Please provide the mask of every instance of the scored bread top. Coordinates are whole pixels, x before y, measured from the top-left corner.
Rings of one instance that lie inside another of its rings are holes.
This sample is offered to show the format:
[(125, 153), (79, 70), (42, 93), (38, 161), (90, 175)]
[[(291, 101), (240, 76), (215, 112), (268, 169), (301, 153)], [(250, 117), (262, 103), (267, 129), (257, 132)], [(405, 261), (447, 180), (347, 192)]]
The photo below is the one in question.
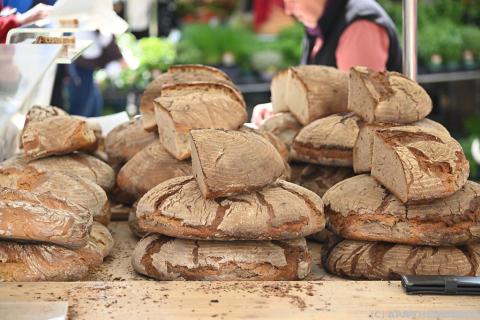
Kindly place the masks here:
[(159, 185), (148, 192), (140, 201), (137, 208), (138, 223), (141, 227), (150, 232), (157, 232), (175, 237), (205, 240), (249, 240), (288, 239), (300, 237), (320, 231), (324, 227), (323, 210), (323, 202), (317, 195), (310, 191), (288, 182), (278, 181), (259, 191), (233, 196), (205, 200), (195, 180), (192, 176), (172, 179)]
[(42, 120), (50, 117), (57, 116), (69, 116), (69, 114), (65, 111), (61, 109), (54, 106), (45, 106), (35, 105), (30, 108), (27, 113), (23, 130), (24, 130), (27, 124), (31, 121), (35, 119), (38, 120)]
[(479, 241), (480, 237), (480, 184), (469, 181), (457, 192), (445, 198), (423, 203), (411, 204), (405, 204), (396, 196), (385, 188), (368, 174), (363, 174), (341, 181), (329, 189), (323, 197), (327, 219), (327, 225), (330, 230), (346, 238), (358, 240), (385, 241), (417, 245), (432, 245), (436, 246), (457, 245)]
[(110, 159), (123, 163), (129, 161), (136, 154), (149, 145), (159, 140), (158, 131), (150, 132), (143, 130), (143, 117), (141, 117), (132, 119), (117, 126), (105, 137), (105, 151)]
[[(396, 127), (388, 129), (375, 131), (374, 144), (374, 151), (372, 157), (372, 176), (400, 198), (403, 202), (424, 202), (448, 196), (461, 188), (469, 177), (469, 164), (459, 143), (447, 134), (437, 130), (423, 127), (410, 126), (408, 127)], [(395, 162), (391, 158), (386, 165), (384, 157), (395, 157)]]
[(193, 128), (221, 128), (229, 130), (236, 130), (247, 121), (248, 115), (244, 108), (239, 102), (219, 93), (196, 92), (187, 95), (174, 97), (161, 97), (154, 100), (155, 107), (165, 110), (169, 115), (174, 125), (176, 131), (187, 132)]
[(191, 129), (190, 136), (192, 155), (193, 173), (205, 198), (211, 198), (248, 192), (261, 189), (265, 187), (277, 179), (284, 172), (284, 165), (281, 156), (270, 142), (259, 135), (250, 132), (230, 131), (219, 129)]

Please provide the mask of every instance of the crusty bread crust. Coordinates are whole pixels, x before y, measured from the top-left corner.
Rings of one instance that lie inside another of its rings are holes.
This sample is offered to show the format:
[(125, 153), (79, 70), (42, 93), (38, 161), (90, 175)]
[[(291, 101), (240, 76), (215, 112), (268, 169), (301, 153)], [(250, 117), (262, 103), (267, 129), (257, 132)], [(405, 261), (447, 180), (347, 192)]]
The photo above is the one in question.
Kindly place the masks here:
[(29, 161), (27, 157), (23, 155), (19, 155), (6, 160), (0, 164), (0, 187), (5, 187), (13, 189), (17, 189), (17, 182), (22, 173), (26, 166)]
[(355, 175), (352, 169), (347, 167), (336, 167), (310, 164), (302, 170), (300, 180), (296, 182), (301, 186), (315, 193), (321, 197), (325, 194), (326, 191), (336, 184)]

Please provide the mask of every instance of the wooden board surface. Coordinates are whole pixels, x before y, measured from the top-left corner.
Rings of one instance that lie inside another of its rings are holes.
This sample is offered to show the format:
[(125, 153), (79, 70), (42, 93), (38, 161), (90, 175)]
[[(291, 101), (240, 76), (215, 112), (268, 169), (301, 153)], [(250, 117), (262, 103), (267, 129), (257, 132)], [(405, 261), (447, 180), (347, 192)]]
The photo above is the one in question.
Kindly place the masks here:
[(369, 319), (388, 318), (389, 314), (400, 318), (396, 312), (411, 311), (425, 311), (425, 319), (429, 310), (441, 311), (448, 310), (475, 312), (480, 312), (480, 296), (409, 296), (404, 293), (398, 281), (352, 281), (329, 275), (320, 265), (320, 253), (321, 245), (308, 242), (315, 260), (310, 274), (305, 281), (291, 282), (170, 282), (155, 281), (135, 273), (130, 264), (130, 255), (138, 240), (130, 231), (126, 221), (116, 221), (110, 223), (108, 227), (117, 241), (112, 253), (101, 266), (91, 271), (86, 281), (79, 282), (47, 283), (0, 283), (0, 302), (59, 301), (69, 301), (68, 319), (324, 319)]

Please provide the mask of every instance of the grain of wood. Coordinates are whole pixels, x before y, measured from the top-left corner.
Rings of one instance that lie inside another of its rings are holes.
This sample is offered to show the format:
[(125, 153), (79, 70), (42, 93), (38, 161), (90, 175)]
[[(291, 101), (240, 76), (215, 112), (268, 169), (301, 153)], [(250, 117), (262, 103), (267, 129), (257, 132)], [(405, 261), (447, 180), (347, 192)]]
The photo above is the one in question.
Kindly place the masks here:
[(304, 66), (289, 67), (289, 76), (285, 97), (285, 101), (290, 111), (298, 120), (301, 124), (305, 125), (317, 119), (325, 117), (332, 114), (346, 112), (348, 103), (349, 81), (348, 74), (341, 70), (331, 67), (310, 65)]
[(480, 244), (477, 243), (455, 247), (444, 247), (414, 246), (383, 242), (375, 242), (343, 239), (339, 236), (335, 235), (328, 239), (322, 250), (322, 264), (329, 271), (340, 276), (352, 279), (369, 280), (399, 280), (401, 275), (438, 275), (461, 276), (480, 276), (479, 262), (480, 258)]
[(138, 223), (141, 227), (150, 232), (156, 232), (175, 237), (203, 240), (268, 240), (289, 239), (301, 237), (320, 231), (324, 227), (323, 210), (323, 202), (317, 195), (310, 191), (293, 184), (283, 181), (277, 181), (262, 190), (246, 194), (205, 200), (193, 176), (173, 179), (159, 185), (150, 191), (140, 200), (137, 210)]
[(26, 166), (29, 160), (25, 155), (20, 155), (8, 159), (1, 163), (0, 164), (0, 187), (5, 187), (13, 189), (17, 189), (17, 182), (22, 173)]
[(135, 155), (149, 145), (159, 140), (158, 131), (150, 132), (143, 130), (143, 117), (138, 117), (123, 123), (117, 126), (106, 136), (105, 143), (105, 150), (112, 164), (113, 163), (125, 163), (131, 159)]
[(0, 241), (0, 282), (22, 282), (45, 281), (77, 281), (87, 276), (88, 268), (86, 261), (78, 254), (73, 251), (51, 244), (21, 244), (13, 242), (4, 241)]
[(292, 160), (302, 162), (332, 166), (351, 167), (353, 162), (353, 147), (357, 138), (360, 129), (364, 124), (364, 120), (360, 117), (352, 113), (339, 113), (314, 121), (306, 126), (295, 136), (291, 150)]
[(307, 247), (305, 238), (294, 239), (287, 241), (237, 241), (233, 242), (209, 241), (198, 241), (172, 238), (161, 234), (149, 234), (140, 241), (133, 253), (132, 264), (136, 271), (159, 280), (192, 280), (215, 281), (227, 281), (248, 280), (252, 281), (275, 280), (300, 280), (307, 276), (311, 268), (312, 257)]
[(173, 178), (192, 175), (192, 163), (190, 159), (178, 160), (165, 150), (158, 140), (141, 151), (122, 167), (117, 177), (117, 185), (122, 192), (135, 199), (138, 200), (146, 193), (157, 185)]
[(73, 117), (56, 116), (40, 120), (32, 120), (25, 129), (22, 135), (22, 140), (26, 156), (31, 159), (43, 158), (53, 154), (58, 155), (67, 154), (95, 143), (96, 138), (93, 132), (89, 127), (86, 122)]
[(154, 100), (156, 116), (161, 140), (162, 144), (167, 151), (181, 161), (191, 156), (189, 129), (196, 128), (218, 128), (230, 130), (237, 130), (247, 120), (248, 116), (243, 106), (237, 101), (233, 100), (222, 94), (216, 93), (196, 92), (184, 96), (172, 97), (161, 97)]
[(371, 175), (401, 199), (405, 203), (425, 202), (449, 196), (461, 188), (468, 179), (469, 171), (469, 164), (459, 143), (448, 135), (434, 129), (417, 127), (396, 127), (375, 132)]
[(321, 197), (325, 194), (326, 191), (339, 182), (351, 177), (355, 175), (355, 174), (351, 168), (343, 167), (334, 167), (310, 164), (302, 170), (300, 180), (296, 183), (301, 186), (315, 193)]
[(24, 171), (16, 183), (19, 184), (28, 183), (29, 180), (36, 179), (37, 176), (45, 173), (48, 171), (64, 171), (82, 178), (92, 181), (102, 187), (106, 192), (113, 188), (115, 181), (115, 175), (113, 169), (107, 164), (91, 156), (81, 153), (74, 153), (61, 156), (52, 156), (34, 160), (29, 162)]
[(27, 190), (31, 192), (51, 192), (60, 197), (64, 197), (86, 208), (91, 214), (94, 220), (106, 225), (110, 220), (110, 203), (104, 190), (98, 185), (87, 179), (83, 179), (67, 172), (55, 171), (50, 171), (35, 176), (34, 179), (26, 180), (18, 185), (18, 190)]
[(378, 130), (401, 126), (414, 126), (430, 128), (440, 131), (446, 135), (450, 135), (444, 126), (430, 119), (425, 118), (410, 124), (390, 123), (383, 123), (377, 122), (367, 123), (361, 128), (353, 149), (353, 168), (356, 173), (367, 172), (371, 171), (371, 167), (374, 139), (374, 132)]
[(50, 193), (41, 193), (37, 194), (26, 191), (15, 190), (1, 187), (0, 192), (0, 239), (8, 241), (41, 242), (47, 242), (59, 245), (71, 249), (79, 249), (85, 246), (88, 242), (88, 236), (89, 230), (86, 223), (78, 213), (82, 214), (87, 217), (91, 217), (85, 209), (65, 199), (62, 199)]
[(284, 171), (284, 164), (280, 155), (270, 142), (259, 135), (248, 132), (232, 131), (217, 129), (191, 129), (190, 133), (192, 157), (193, 174), (205, 199), (235, 195), (262, 189), (277, 179)]
[(381, 122), (410, 123), (424, 118), (432, 111), (432, 101), (424, 89), (417, 83), (411, 79), (397, 72), (377, 72), (371, 69), (364, 67), (351, 67), (350, 74), (349, 102), (348, 109), (354, 112), (369, 122), (377, 121)]
[(480, 241), (480, 185), (471, 181), (466, 182), (465, 186), (451, 196), (425, 203), (411, 204), (405, 204), (397, 197), (385, 188), (368, 174), (363, 174), (340, 182), (327, 191), (323, 197), (328, 229), (345, 238), (357, 240), (384, 241), (414, 245), (451, 246), (461, 245)]

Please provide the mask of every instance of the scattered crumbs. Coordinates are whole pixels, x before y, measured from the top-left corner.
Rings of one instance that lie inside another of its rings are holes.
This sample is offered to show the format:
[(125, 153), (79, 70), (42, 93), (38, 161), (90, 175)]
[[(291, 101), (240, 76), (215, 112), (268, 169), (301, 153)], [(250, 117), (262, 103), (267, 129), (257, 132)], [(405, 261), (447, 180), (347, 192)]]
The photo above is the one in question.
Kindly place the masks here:
[(210, 300), (211, 303), (219, 303), (219, 301), (217, 300)]

